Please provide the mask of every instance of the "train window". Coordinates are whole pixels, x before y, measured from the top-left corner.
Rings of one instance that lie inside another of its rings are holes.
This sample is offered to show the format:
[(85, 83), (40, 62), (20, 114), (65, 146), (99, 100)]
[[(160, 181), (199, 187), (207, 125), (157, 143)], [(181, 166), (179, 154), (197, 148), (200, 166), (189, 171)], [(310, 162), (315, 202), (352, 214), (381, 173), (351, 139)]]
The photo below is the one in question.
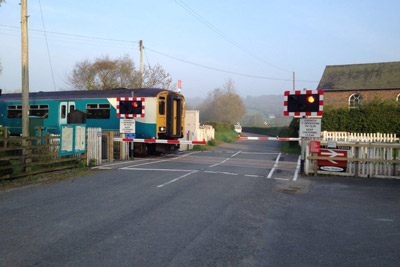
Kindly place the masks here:
[(165, 101), (159, 101), (159, 113), (160, 115), (164, 115), (165, 113)]
[(61, 118), (64, 119), (66, 118), (66, 105), (62, 105), (61, 108)]
[(35, 116), (39, 117), (48, 118), (49, 108), (49, 106), (47, 105), (30, 105), (30, 114), (31, 116)]
[(20, 105), (9, 105), (7, 109), (7, 117), (10, 118), (22, 118), (22, 106)]
[(86, 108), (87, 118), (88, 119), (109, 119), (110, 117), (110, 104), (87, 104)]
[(75, 106), (74, 105), (70, 105), (70, 112), (74, 111), (75, 110)]

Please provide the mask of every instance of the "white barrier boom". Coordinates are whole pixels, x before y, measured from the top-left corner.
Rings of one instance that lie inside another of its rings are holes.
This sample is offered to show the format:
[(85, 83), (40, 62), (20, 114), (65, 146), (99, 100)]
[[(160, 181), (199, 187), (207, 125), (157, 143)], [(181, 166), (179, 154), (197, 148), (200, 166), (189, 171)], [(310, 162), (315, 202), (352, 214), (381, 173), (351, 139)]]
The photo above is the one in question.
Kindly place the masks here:
[(238, 140), (263, 140), (280, 141), (298, 141), (302, 138), (283, 137), (254, 137), (240, 136), (239, 135)]
[(172, 144), (184, 144), (201, 145), (205, 145), (206, 143), (206, 141), (205, 140), (201, 141), (197, 141), (181, 140), (172, 140), (152, 139), (141, 139), (123, 138), (119, 138), (117, 137), (113, 139), (114, 141), (127, 142), (146, 143), (153, 143)]

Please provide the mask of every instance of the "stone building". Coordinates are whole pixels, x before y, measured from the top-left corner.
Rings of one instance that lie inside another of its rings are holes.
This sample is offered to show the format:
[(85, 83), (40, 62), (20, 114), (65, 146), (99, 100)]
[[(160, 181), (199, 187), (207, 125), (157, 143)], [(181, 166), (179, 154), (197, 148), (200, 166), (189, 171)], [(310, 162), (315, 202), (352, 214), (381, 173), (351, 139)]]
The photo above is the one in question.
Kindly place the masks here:
[(400, 101), (400, 62), (387, 62), (385, 63), (355, 64), (347, 65), (334, 65), (326, 67), (317, 89), (324, 91), (324, 105), (330, 105), (336, 108), (343, 107), (355, 108), (365, 102), (378, 98), (384, 100), (389, 100)]

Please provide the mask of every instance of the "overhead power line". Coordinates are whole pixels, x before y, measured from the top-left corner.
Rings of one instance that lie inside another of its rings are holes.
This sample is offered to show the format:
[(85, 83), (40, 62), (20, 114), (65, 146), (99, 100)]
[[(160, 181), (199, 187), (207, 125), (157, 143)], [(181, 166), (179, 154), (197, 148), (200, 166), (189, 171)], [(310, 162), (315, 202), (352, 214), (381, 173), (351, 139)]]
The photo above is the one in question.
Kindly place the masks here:
[[(121, 42), (126, 43), (134, 44), (138, 42), (139, 41), (124, 40), (107, 38), (90, 36), (74, 34), (57, 32), (47, 31), (47, 33), (59, 35), (75, 37), (91, 39), (107, 41)], [(0, 27), (3, 27), (16, 29), (20, 29), (20, 27), (7, 25), (0, 24)], [(29, 31), (41, 32), (45, 32), (43, 30), (33, 29), (29, 29)]]
[(286, 69), (278, 66), (267, 61), (248, 50), (237, 42), (231, 38), (208, 21), (197, 12), (181, 0), (175, 0), (175, 2), (179, 5), (198, 20), (199, 21), (206, 26), (216, 33), (228, 42), (246, 53), (256, 59), (272, 67), (288, 72), (293, 72), (291, 71)]
[[(200, 67), (217, 71), (232, 74), (248, 77), (253, 78), (268, 80), (287, 81), (292, 81), (292, 79), (277, 78), (261, 76), (254, 75), (242, 73), (226, 70), (221, 69), (204, 65), (193, 62), (175, 57), (155, 50), (144, 46), (144, 50), (149, 50), (149, 51), (169, 58), (182, 62)], [(296, 81), (307, 82), (317, 82), (319, 81), (307, 80), (298, 80)]]
[(47, 48), (48, 56), (51, 72), (52, 78), (54, 89), (54, 90), (58, 90), (56, 88), (56, 84), (54, 74), (52, 62), (50, 54), (50, 51), (48, 43), (46, 30), (44, 21), (44, 17), (43, 15), (41, 1), (39, 0), (40, 11), (41, 15), (43, 28), (45, 36), (46, 44)]

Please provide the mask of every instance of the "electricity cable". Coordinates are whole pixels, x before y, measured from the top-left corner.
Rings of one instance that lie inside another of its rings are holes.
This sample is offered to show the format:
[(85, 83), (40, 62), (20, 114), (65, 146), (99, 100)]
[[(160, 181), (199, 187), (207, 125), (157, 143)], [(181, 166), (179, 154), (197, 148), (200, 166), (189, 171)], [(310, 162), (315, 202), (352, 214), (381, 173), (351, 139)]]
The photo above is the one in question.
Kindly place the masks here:
[(269, 62), (265, 61), (265, 60), (246, 49), (237, 42), (224, 33), (208, 21), (198, 13), (185, 3), (181, 0), (175, 0), (175, 2), (188, 12), (203, 24), (209, 28), (220, 36), (228, 42), (246, 53), (256, 59), (270, 66), (287, 72), (291, 72), (291, 71), (281, 67), (275, 65)]
[(39, 5), (41, 14), (42, 22), (45, 38), (47, 49), (48, 57), (51, 71), (52, 79), (55, 92), (56, 90), (56, 84), (54, 74), (52, 62), (51, 58), (50, 51), (48, 43), (47, 35), (44, 20), (44, 18), (42, 10), (41, 0), (39, 0)]
[[(146, 49), (154, 53), (182, 62), (200, 67), (217, 71), (232, 74), (248, 77), (253, 78), (268, 80), (288, 81), (292, 81), (291, 79), (277, 78), (267, 77), (254, 75), (241, 73), (227, 70), (220, 69), (200, 64), (186, 60), (182, 59), (172, 56), (166, 54), (147, 47), (142, 48), (146, 51)], [(319, 81), (307, 80), (298, 80), (296, 81), (306, 82), (310, 82), (314, 83)]]

